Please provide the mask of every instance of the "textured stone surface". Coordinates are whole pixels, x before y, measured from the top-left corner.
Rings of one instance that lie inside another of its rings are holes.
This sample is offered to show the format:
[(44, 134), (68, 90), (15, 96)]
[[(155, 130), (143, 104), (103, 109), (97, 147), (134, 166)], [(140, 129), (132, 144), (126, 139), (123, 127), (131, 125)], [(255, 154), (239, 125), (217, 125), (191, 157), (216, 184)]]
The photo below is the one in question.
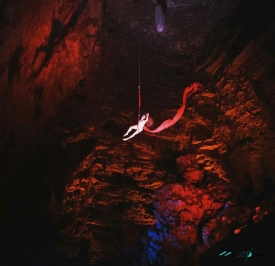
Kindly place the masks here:
[[(49, 265), (91, 264), (101, 259), (102, 264), (123, 263), (123, 258), (127, 257), (126, 265), (167, 260), (173, 265), (196, 265), (200, 256), (221, 239), (236, 234), (254, 223), (260, 223), (264, 217), (274, 211), (274, 153), (275, 149), (274, 124), (274, 14), (269, 2), (258, 1), (166, 1), (165, 30), (160, 35), (156, 32), (154, 22), (155, 1), (138, 1), (116, 0), (112, 1), (86, 0), (8, 1), (0, 1), (0, 165), (1, 187), (1, 230), (6, 248), (0, 252), (11, 261), (20, 258), (20, 264), (38, 265), (47, 261)], [(183, 89), (195, 81), (203, 82), (205, 89), (189, 98), (184, 115), (174, 126), (156, 135), (143, 132), (130, 141), (122, 142), (122, 136), (137, 119), (138, 51), (140, 42), (142, 113), (149, 112), (154, 118), (153, 127), (174, 116), (181, 103)]]
[[(197, 227), (206, 219), (215, 216), (220, 208), (223, 207), (225, 199), (231, 195), (231, 193), (228, 185), (224, 180), (212, 179), (207, 185), (196, 187), (186, 182), (176, 183), (164, 186), (159, 190), (157, 192), (154, 204), (157, 221), (154, 227), (148, 231), (148, 256), (150, 263), (156, 263), (164, 257), (167, 263), (171, 263), (173, 265), (180, 265), (180, 262), (178, 263), (169, 260), (169, 256), (173, 253), (173, 258), (179, 257), (181, 253), (190, 247), (199, 243), (201, 236), (204, 240), (204, 231), (208, 231), (205, 228), (201, 233)], [(223, 235), (220, 237), (224, 237), (227, 235)], [(197, 233), (201, 234), (199, 237)]]

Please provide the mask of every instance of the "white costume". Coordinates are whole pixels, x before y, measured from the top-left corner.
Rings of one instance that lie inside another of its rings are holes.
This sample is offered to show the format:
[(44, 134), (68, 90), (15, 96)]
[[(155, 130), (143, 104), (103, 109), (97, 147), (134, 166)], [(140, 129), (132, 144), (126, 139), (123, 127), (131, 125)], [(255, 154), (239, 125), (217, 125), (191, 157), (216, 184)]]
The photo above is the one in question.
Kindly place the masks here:
[(143, 128), (147, 121), (148, 121), (149, 113), (147, 113), (145, 117), (145, 115), (142, 116), (140, 121), (139, 121), (137, 125), (134, 125), (129, 128), (127, 132), (122, 136), (127, 136), (130, 131), (132, 130), (136, 130), (132, 135), (127, 138), (122, 139), (125, 141), (133, 137), (137, 134), (141, 132), (142, 130), (143, 132)]

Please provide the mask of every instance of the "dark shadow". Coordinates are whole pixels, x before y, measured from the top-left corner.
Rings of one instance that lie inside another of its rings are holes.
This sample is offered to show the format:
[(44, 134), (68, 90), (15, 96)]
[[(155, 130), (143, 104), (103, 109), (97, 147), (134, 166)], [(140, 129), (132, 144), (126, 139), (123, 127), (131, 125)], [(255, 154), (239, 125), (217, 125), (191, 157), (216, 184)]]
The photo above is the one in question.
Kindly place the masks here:
[(144, 246), (143, 244), (139, 242), (140, 243), (133, 243), (128, 245), (124, 245), (119, 256), (119, 265), (123, 266), (134, 265), (139, 265), (138, 262), (142, 256), (143, 250), (144, 250)]
[(20, 78), (20, 73), (22, 65), (20, 61), (21, 58), (24, 51), (23, 46), (21, 45), (19, 45), (12, 55), (10, 60), (8, 64), (8, 81), (10, 85), (12, 85), (14, 81), (14, 79), (17, 79), (18, 82)]
[(36, 87), (34, 90), (33, 96), (34, 98), (35, 107), (34, 112), (35, 120), (38, 121), (38, 120), (42, 114), (42, 110), (40, 106), (40, 101), (43, 95), (44, 90), (44, 86), (39, 86), (41, 87)]
[[(273, 242), (275, 234), (274, 226), (275, 220), (275, 212), (265, 217), (263, 220), (256, 224), (249, 225), (238, 234), (230, 236), (214, 244), (206, 253), (201, 259), (200, 265), (204, 266), (221, 265), (225, 266), (226, 265), (270, 265), (270, 262), (273, 258), (273, 245), (269, 243)], [(240, 253), (244, 251), (246, 252), (252, 249), (253, 248), (252, 256), (245, 261), (246, 258), (240, 257)], [(230, 258), (218, 255), (225, 251), (229, 251), (232, 252), (232, 256)]]
[(79, 93), (77, 90), (73, 90), (71, 97), (70, 97), (72, 101), (73, 101), (80, 107), (84, 107), (84, 105), (86, 101), (87, 96), (84, 94)]
[(167, 10), (167, 5), (166, 0), (157, 0), (157, 4), (161, 6), (163, 10), (163, 13), (166, 14)]
[(122, 124), (118, 124), (114, 119), (109, 119), (104, 123), (103, 128), (103, 129), (105, 132), (113, 137), (118, 136), (116, 137), (120, 137), (119, 143), (121, 140), (122, 142), (122, 137), (124, 132), (123, 130), (123, 126)]
[(80, 245), (80, 249), (77, 259), (78, 260), (80, 261), (88, 264), (90, 260), (89, 250), (90, 248), (90, 241), (88, 239), (84, 239), (82, 243)]
[(86, 6), (87, 0), (82, 0), (78, 7), (77, 8), (72, 14), (67, 24), (65, 26), (59, 19), (53, 18), (52, 21), (52, 26), (49, 38), (47, 44), (43, 45), (36, 49), (35, 55), (32, 64), (33, 65), (35, 64), (40, 53), (45, 53), (44, 60), (43, 58), (42, 62), (36, 71), (34, 71), (33, 76), (36, 77), (41, 73), (42, 69), (46, 66), (48, 62), (51, 58), (53, 54), (54, 48), (61, 43), (68, 34), (70, 29), (74, 28), (79, 18)]
[(266, 198), (273, 196), (275, 193), (275, 186), (273, 180), (270, 178), (265, 178), (264, 181), (264, 191), (265, 197), (268, 197)]
[(4, 177), (4, 173), (6, 168), (5, 161), (5, 157), (9, 151), (14, 146), (15, 142), (15, 138), (13, 133), (10, 133), (7, 141), (6, 142), (0, 149), (0, 182), (2, 182), (2, 178)]

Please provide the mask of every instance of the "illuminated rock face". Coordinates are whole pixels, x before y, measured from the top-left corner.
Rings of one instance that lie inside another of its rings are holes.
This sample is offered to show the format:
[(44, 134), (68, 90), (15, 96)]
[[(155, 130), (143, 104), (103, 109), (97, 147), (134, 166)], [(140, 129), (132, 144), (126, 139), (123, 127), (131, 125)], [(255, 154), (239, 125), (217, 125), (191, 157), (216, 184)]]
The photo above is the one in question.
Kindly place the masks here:
[[(9, 161), (13, 161), (12, 156), (23, 156), (20, 160), (21, 165), (27, 164), (27, 156), (34, 156), (35, 144), (32, 142), (43, 143), (45, 137), (42, 132), (52, 127), (51, 123), (60, 113), (60, 107), (65, 106), (64, 101), (75, 106), (74, 108), (80, 110), (88, 99), (84, 87), (95, 82), (95, 76), (100, 64), (101, 47), (98, 38), (101, 27), (102, 7), (102, 1), (78, 1), (74, 3), (70, 1), (51, 1), (43, 2), (28, 1), (24, 2), (4, 1), (11, 2), (12, 9), (14, 14), (12, 21), (1, 20), (1, 52), (0, 66), (1, 108), (0, 112), (1, 120), (1, 147), (5, 147), (6, 143), (14, 142), (17, 146)], [(6, 161), (6, 176), (15, 176), (13, 164)]]
[[(221, 239), (240, 232), (251, 223), (258, 223), (274, 209), (275, 147), (274, 120), (275, 88), (274, 59), (274, 29), (272, 8), (257, 1), (253, 9), (248, 9), (250, 1), (237, 5), (238, 1), (166, 1), (167, 6), (165, 30), (160, 35), (155, 30), (153, 1), (114, 0), (12, 1), (0, 1), (0, 167), (1, 189), (1, 231), (7, 244), (2, 252), (10, 260), (20, 258), (14, 265), (22, 265), (34, 260), (38, 266), (42, 257), (51, 264), (77, 261), (86, 265), (101, 259), (112, 261), (127, 258), (127, 266), (142, 261), (153, 262), (167, 260), (174, 265), (191, 262), (195, 265), (201, 255)], [(175, 114), (180, 106), (183, 88), (197, 81), (204, 85), (205, 89), (189, 98), (184, 115), (174, 126), (154, 136), (143, 132), (127, 143), (122, 143), (122, 136), (130, 125), (137, 121), (138, 42), (141, 48), (141, 78), (142, 112), (154, 116), (153, 128)]]
[[(226, 181), (215, 179), (209, 180), (207, 185), (194, 186), (187, 182), (183, 182), (166, 185), (157, 191), (156, 198), (154, 203), (155, 213), (157, 220), (156, 224), (148, 231), (148, 237), (145, 243), (147, 247), (147, 251), (150, 263), (159, 263), (164, 257), (168, 264), (177, 265), (181, 263), (182, 255), (185, 252), (192, 246), (197, 245), (203, 241), (209, 248), (208, 239), (210, 234), (202, 227), (206, 220), (213, 218), (218, 214), (220, 209), (223, 208), (227, 198), (232, 194)], [(227, 234), (221, 234), (221, 238), (227, 237)]]
[(199, 170), (199, 167), (196, 161), (196, 156), (194, 155), (190, 155), (186, 156), (182, 156), (176, 159), (178, 160), (176, 160), (179, 170), (179, 172), (182, 173), (183, 171), (183, 178), (187, 180), (188, 182), (192, 183), (196, 183), (202, 180), (203, 178), (203, 171)]

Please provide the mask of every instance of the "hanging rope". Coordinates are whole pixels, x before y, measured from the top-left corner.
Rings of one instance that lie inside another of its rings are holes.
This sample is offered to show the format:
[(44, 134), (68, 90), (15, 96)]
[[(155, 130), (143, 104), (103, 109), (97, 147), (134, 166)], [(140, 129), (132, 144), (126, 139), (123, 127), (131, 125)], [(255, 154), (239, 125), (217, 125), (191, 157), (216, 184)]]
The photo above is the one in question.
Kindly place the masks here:
[[(180, 118), (183, 114), (185, 110), (187, 99), (189, 97), (196, 92), (201, 90), (203, 89), (203, 85), (197, 82), (195, 82), (185, 89), (183, 94), (182, 105), (178, 110), (176, 114), (172, 119), (168, 119), (163, 122), (159, 127), (153, 130), (151, 130), (146, 126), (145, 125), (149, 119), (149, 113), (146, 114), (146, 118), (141, 121), (139, 121), (137, 125), (134, 125), (129, 128), (127, 132), (123, 136), (123, 140), (126, 141), (144, 130), (147, 132), (152, 133), (157, 133), (162, 131), (169, 127), (173, 126)], [(135, 130), (136, 131), (129, 136), (130, 137), (125, 137), (133, 130)]]
[(138, 90), (138, 123), (140, 120), (141, 104), (141, 98), (140, 83), (140, 43), (139, 46), (139, 75)]

